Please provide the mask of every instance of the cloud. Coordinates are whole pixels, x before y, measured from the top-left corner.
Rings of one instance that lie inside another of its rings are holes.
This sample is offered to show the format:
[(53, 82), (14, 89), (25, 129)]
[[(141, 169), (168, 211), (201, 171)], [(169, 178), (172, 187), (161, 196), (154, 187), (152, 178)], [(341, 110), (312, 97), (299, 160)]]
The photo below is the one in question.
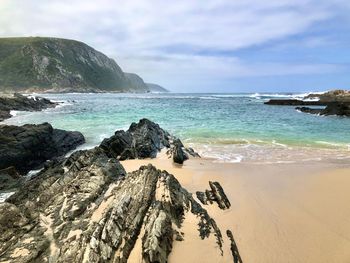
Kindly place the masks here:
[[(260, 62), (249, 63), (237, 55), (224, 56), (212, 54), (229, 51), (233, 52), (248, 48), (257, 48), (262, 45), (285, 40), (293, 36), (307, 32), (318, 23), (334, 19), (343, 7), (349, 8), (345, 1), (337, 0), (331, 6), (327, 1), (305, 0), (272, 0), (268, 1), (252, 0), (229, 1), (215, 0), (202, 1), (196, 0), (191, 1), (131, 0), (126, 1), (110, 0), (89, 1), (85, 0), (32, 0), (0, 0), (0, 36), (51, 36), (78, 39), (115, 58), (125, 70), (140, 73), (146, 80), (155, 82), (160, 80), (171, 83), (180, 72), (190, 82), (202, 75), (212, 79), (225, 77), (229, 78), (254, 76), (259, 75), (312, 74), (327, 71), (332, 72), (339, 67), (325, 63), (317, 65), (301, 63), (291, 64)], [(322, 38), (310, 38), (304, 42), (311, 46), (319, 44)]]

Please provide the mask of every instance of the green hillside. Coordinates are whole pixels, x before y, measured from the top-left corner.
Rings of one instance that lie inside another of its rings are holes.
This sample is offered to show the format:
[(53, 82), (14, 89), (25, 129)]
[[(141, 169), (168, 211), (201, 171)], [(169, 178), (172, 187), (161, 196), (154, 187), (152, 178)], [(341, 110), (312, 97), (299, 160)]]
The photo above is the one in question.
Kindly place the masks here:
[(0, 38), (0, 91), (26, 91), (30, 90), (37, 91), (55, 91), (59, 92), (76, 91), (76, 92), (93, 91), (138, 92), (147, 92), (148, 90), (142, 79), (134, 83), (133, 78), (127, 77), (114, 60), (109, 58), (104, 54), (81, 42), (71, 40), (52, 38), (31, 37), (27, 38)]

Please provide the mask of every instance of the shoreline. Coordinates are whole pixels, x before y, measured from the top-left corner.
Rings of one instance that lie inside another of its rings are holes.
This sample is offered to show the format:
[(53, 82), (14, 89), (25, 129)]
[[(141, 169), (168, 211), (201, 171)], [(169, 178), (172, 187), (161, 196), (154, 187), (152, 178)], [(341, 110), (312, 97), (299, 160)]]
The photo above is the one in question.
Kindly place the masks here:
[[(136, 213), (129, 219), (136, 217), (145, 218), (132, 228), (139, 232), (132, 232), (133, 238), (138, 238), (131, 252), (129, 262), (138, 262), (143, 259), (145, 251), (143, 238), (151, 233), (162, 243), (162, 236), (167, 235), (171, 249), (167, 249), (167, 259), (170, 263), (185, 262), (196, 262), (200, 258), (202, 262), (232, 262), (231, 243), (226, 231), (232, 231), (240, 255), (244, 262), (343, 262), (350, 259), (350, 252), (344, 252), (350, 245), (350, 210), (347, 203), (350, 197), (348, 192), (350, 165), (344, 161), (334, 162), (330, 160), (288, 163), (258, 164), (242, 162), (238, 163), (219, 163), (211, 158), (191, 158), (183, 163), (185, 153), (195, 153), (192, 149), (184, 148), (180, 140), (161, 129), (159, 125), (146, 119), (142, 119), (137, 123), (132, 123), (127, 131), (118, 132), (110, 138), (103, 140), (99, 147), (86, 151), (78, 151), (70, 157), (57, 163), (53, 162), (36, 177), (23, 190), (34, 191), (36, 180), (43, 187), (51, 189), (50, 198), (56, 202), (54, 213), (39, 199), (34, 203), (49, 213), (56, 224), (62, 219), (70, 231), (67, 239), (75, 235), (78, 240), (82, 236), (75, 229), (86, 231), (80, 220), (85, 220), (85, 216), (91, 219), (89, 225), (93, 228), (99, 213), (99, 224), (114, 222), (113, 220), (101, 220), (115, 214), (108, 212), (113, 208), (121, 211), (133, 201), (133, 196), (138, 196), (138, 201), (129, 207)], [(208, 189), (210, 181), (219, 183), (231, 204), (228, 209), (221, 210), (216, 203), (202, 206), (196, 196), (197, 191), (203, 192)], [(76, 226), (72, 227), (69, 219), (54, 216), (63, 210), (69, 212), (87, 204), (84, 216), (75, 215)], [(12, 206), (11, 200), (25, 205), (27, 197), (20, 191), (15, 193), (3, 207)], [(61, 171), (57, 177), (62, 183), (64, 193), (54, 190), (62, 184), (52, 184), (52, 180), (56, 180), (56, 170)], [(95, 202), (80, 202), (88, 193)], [(43, 222), (48, 231), (59, 230), (46, 223), (44, 218)], [(82, 180), (76, 187), (68, 180)], [(140, 215), (139, 208), (144, 206), (147, 212)], [(118, 214), (129, 220), (127, 212)], [(153, 216), (157, 218), (157, 226), (153, 227)], [(211, 233), (207, 239), (200, 232)], [(199, 212), (197, 205), (207, 211)], [(114, 159), (127, 159), (119, 163)], [(39, 190), (37, 196), (46, 195)], [(30, 220), (36, 223), (35, 214)], [(88, 243), (80, 243), (87, 246), (88, 252), (90, 248)], [(17, 252), (22, 246), (12, 248)], [(125, 233), (130, 229), (121, 227)], [(148, 199), (150, 203), (144, 203), (144, 198)], [(47, 238), (52, 241), (51, 233)], [(173, 181), (173, 175), (179, 182)], [(100, 184), (104, 185), (101, 193)], [(151, 164), (140, 169), (140, 166)], [(11, 258), (20, 255), (12, 254)], [(102, 169), (94, 171), (98, 166)], [(117, 185), (124, 186), (121, 190)], [(68, 201), (72, 206), (66, 206)], [(103, 193), (100, 197), (95, 194)], [(87, 166), (81, 169), (82, 164)], [(147, 216), (148, 212), (154, 215)], [(162, 172), (154, 168), (166, 171)]]
[[(229, 229), (233, 231), (239, 251), (244, 262), (343, 262), (350, 259), (350, 252), (344, 252), (350, 245), (350, 224), (348, 220), (350, 213), (346, 200), (350, 197), (346, 186), (350, 183), (350, 179), (347, 175), (350, 171), (350, 164), (319, 163), (298, 164), (271, 164), (266, 166), (238, 163), (234, 164), (222, 163), (214, 163), (209, 159), (189, 159), (183, 166), (175, 165), (161, 155), (157, 159), (135, 160), (127, 160), (121, 162), (127, 172), (135, 170), (140, 166), (150, 163), (159, 169), (165, 170), (174, 175), (185, 188), (195, 196), (195, 191), (203, 191), (208, 188), (208, 181), (218, 181), (222, 186), (232, 205), (229, 210), (220, 210), (215, 204), (203, 206), (217, 222), (222, 231)], [(184, 241), (180, 242), (176, 241), (173, 250), (169, 256), (169, 262), (176, 262), (192, 261), (201, 258), (201, 262), (232, 262), (232, 256), (229, 252), (229, 243), (225, 240), (223, 248), (224, 253), (222, 258), (215, 247), (205, 245), (202, 240), (196, 238), (197, 233), (186, 227), (188, 222), (194, 222), (193, 218), (189, 217), (185, 219), (184, 227), (180, 230), (185, 232)]]

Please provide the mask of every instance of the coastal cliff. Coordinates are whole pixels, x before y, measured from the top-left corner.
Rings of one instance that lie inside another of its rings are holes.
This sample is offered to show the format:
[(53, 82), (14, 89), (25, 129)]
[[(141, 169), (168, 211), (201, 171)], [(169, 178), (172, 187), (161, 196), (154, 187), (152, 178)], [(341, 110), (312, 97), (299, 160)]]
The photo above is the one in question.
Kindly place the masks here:
[(0, 92), (150, 92), (149, 88), (139, 76), (135, 74), (124, 73), (115, 61), (104, 54), (81, 42), (73, 40), (53, 38), (35, 37), (30, 37), (26, 38), (0, 38)]

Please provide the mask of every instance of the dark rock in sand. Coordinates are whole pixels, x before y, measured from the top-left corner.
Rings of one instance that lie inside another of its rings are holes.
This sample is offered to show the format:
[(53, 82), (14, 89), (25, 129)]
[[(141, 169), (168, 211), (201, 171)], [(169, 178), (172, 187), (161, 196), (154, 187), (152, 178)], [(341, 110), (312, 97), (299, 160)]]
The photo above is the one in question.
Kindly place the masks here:
[(4, 121), (3, 120), (11, 117), (10, 112), (11, 110), (26, 111), (40, 111), (47, 108), (53, 108), (58, 105), (57, 104), (47, 99), (39, 97), (27, 97), (17, 93), (16, 93), (12, 96), (0, 96), (0, 121)]
[(173, 161), (182, 164), (184, 160), (188, 159), (187, 152), (194, 156), (200, 156), (191, 149), (186, 149), (180, 140), (170, 134), (166, 131), (159, 127), (159, 125), (147, 119), (142, 119), (137, 123), (132, 123), (130, 127), (127, 131), (116, 131), (112, 137), (103, 140), (100, 146), (106, 153), (110, 157), (116, 158), (120, 160), (133, 159), (155, 158), (160, 151), (164, 148), (169, 149), (168, 154), (173, 156)]
[(229, 239), (231, 243), (231, 245), (230, 247), (233, 258), (233, 262), (236, 263), (243, 263), (243, 262), (239, 253), (238, 248), (233, 236), (232, 232), (229, 230), (226, 231), (227, 236)]
[(22, 174), (26, 173), (30, 170), (38, 168), (47, 160), (66, 154), (69, 151), (74, 149), (79, 145), (85, 142), (83, 135), (79, 132), (75, 132), (53, 129), (51, 125), (47, 123), (36, 125), (26, 125), (20, 126), (4, 125), (0, 125), (0, 170), (12, 166), (13, 166)]
[(178, 139), (175, 139), (173, 142), (173, 151), (172, 149), (173, 160), (174, 162), (179, 164), (183, 164), (184, 161), (188, 159), (188, 157), (183, 150), (183, 146), (182, 142)]
[(223, 189), (219, 183), (217, 182), (213, 182), (209, 181), (209, 185), (211, 189), (212, 190), (205, 190), (205, 192), (196, 191), (197, 198), (204, 204), (207, 205), (208, 203), (212, 204), (213, 202), (217, 203), (220, 209), (226, 209), (230, 208), (231, 205)]
[(174, 176), (165, 171), (161, 171), (150, 165), (142, 167), (138, 170), (126, 175), (125, 170), (115, 158), (109, 158), (101, 148), (97, 147), (95, 149), (75, 152), (70, 157), (57, 162), (53, 162), (23, 185), (19, 191), (7, 199), (7, 203), (0, 204), (0, 253), (2, 260), (14, 262), (127, 262), (137, 240), (141, 242), (143, 262), (168, 262), (168, 256), (172, 249), (173, 241), (179, 233), (175, 228), (180, 228), (186, 213), (191, 213), (197, 216), (198, 225), (194, 225), (202, 239), (214, 234), (219, 248), (222, 254), (222, 237), (221, 232), (214, 220), (208, 214), (179, 183)]

